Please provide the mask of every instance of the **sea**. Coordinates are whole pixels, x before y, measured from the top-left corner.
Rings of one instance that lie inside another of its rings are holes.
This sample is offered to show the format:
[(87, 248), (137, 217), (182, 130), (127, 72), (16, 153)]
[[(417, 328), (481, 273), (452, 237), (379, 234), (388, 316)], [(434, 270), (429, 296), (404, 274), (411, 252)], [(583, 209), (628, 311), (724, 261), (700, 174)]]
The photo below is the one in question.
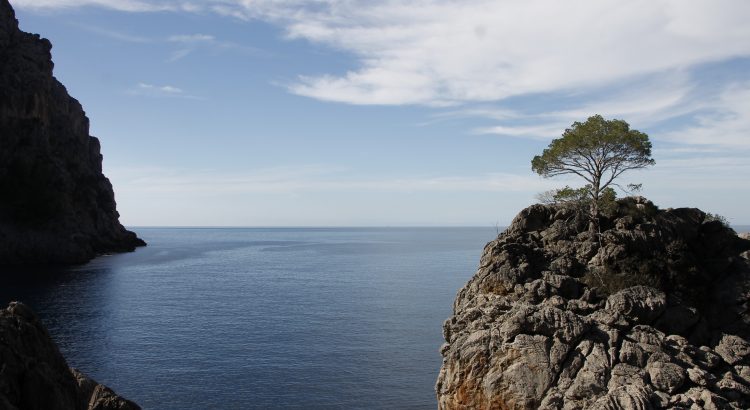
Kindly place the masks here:
[(434, 385), (441, 365), (442, 323), (451, 313), (455, 294), (474, 274), (484, 245), (498, 235), (497, 227), (464, 228), (131, 228), (150, 245), (131, 253), (102, 256), (85, 265), (63, 269), (36, 269), (6, 273), (0, 291), (1, 304), (20, 299), (35, 310), (70, 364), (146, 409), (435, 409)]

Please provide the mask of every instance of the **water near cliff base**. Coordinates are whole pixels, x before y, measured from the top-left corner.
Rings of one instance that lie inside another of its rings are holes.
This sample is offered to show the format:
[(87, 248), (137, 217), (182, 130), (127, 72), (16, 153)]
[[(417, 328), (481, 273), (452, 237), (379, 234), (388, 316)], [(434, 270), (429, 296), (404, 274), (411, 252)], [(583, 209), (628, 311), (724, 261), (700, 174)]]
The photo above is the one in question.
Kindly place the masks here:
[(474, 274), (484, 244), (497, 235), (494, 228), (210, 229), (166, 228), (135, 229), (150, 245), (133, 253), (101, 257), (81, 267), (55, 271), (14, 272), (3, 280), (0, 297), (3, 306), (16, 298), (30, 305), (43, 320), (71, 366), (76, 367), (147, 409), (342, 408), (436, 408), (433, 386), (441, 363), (442, 323), (450, 314), (455, 292)]

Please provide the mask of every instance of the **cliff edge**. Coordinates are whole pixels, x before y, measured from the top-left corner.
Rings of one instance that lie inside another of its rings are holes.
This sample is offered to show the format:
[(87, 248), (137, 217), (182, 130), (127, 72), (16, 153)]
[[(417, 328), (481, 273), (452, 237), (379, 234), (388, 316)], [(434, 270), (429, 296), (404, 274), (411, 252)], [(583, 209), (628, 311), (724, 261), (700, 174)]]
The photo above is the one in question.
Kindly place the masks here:
[(503, 234), (485, 246), (477, 273), (456, 295), (453, 314), (444, 324), (443, 362), (435, 388), (440, 409), (644, 409), (667, 408), (694, 409), (750, 409), (750, 264), (747, 259), (750, 242), (700, 210), (689, 208), (660, 210), (645, 198), (624, 198), (602, 219), (600, 236), (589, 235), (586, 213), (564, 205), (534, 205), (522, 211)]
[(12, 302), (7, 309), (0, 310), (0, 410), (139, 410), (140, 406), (117, 395), (110, 389), (90, 379), (75, 369), (70, 368), (42, 324), (30, 309), (21, 303)]
[(19, 30), (14, 11), (7, 0), (0, 1), (0, 265), (82, 263), (99, 254), (132, 250), (146, 244), (120, 224), (112, 187), (109, 181), (102, 173), (102, 158), (99, 140), (89, 135), (89, 121), (78, 101), (69, 96), (64, 86), (54, 78), (50, 41)]

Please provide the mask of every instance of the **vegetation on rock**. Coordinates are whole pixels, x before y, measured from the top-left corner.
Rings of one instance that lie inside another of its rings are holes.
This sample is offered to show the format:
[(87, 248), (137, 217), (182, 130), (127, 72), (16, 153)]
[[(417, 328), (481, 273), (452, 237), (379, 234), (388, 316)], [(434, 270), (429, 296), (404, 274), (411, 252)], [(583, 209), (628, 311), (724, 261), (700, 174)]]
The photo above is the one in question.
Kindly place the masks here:
[(574, 122), (571, 128), (565, 130), (561, 138), (554, 139), (541, 155), (535, 156), (531, 162), (533, 171), (544, 177), (552, 177), (573, 174), (582, 178), (588, 183), (581, 189), (564, 188), (552, 195), (556, 199), (583, 201), (588, 196), (592, 222), (599, 216), (599, 206), (603, 197), (611, 197), (613, 193), (612, 187), (620, 186), (614, 181), (626, 171), (643, 168), (654, 165), (655, 161), (651, 158), (651, 144), (646, 134), (636, 130), (632, 130), (627, 122), (618, 119), (608, 120), (599, 115), (595, 115), (582, 122)]

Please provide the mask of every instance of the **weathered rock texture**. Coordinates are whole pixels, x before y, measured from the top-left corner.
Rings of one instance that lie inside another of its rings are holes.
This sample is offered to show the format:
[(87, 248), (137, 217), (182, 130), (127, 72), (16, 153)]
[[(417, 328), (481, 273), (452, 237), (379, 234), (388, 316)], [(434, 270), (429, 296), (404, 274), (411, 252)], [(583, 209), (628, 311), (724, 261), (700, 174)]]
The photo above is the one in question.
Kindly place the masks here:
[(70, 368), (42, 324), (30, 309), (23, 304), (14, 302), (7, 308), (0, 311), (0, 410), (136, 410), (141, 408), (135, 404), (116, 395), (112, 390), (90, 379), (75, 369)]
[(102, 173), (102, 158), (99, 140), (89, 135), (89, 121), (80, 105), (52, 75), (51, 44), (38, 36), (20, 31), (14, 12), (7, 0), (0, 0), (0, 265), (29, 264), (65, 264), (85, 262), (98, 254), (121, 251), (130, 251), (144, 243), (120, 224), (111, 183)]
[(705, 221), (707, 215), (696, 209), (659, 210), (644, 198), (628, 198), (618, 201), (618, 209), (602, 221), (600, 238), (590, 236), (585, 215), (565, 206), (534, 205), (521, 212), (506, 231), (485, 247), (478, 271), (456, 297), (453, 316), (444, 323), (443, 363), (436, 386), (439, 408), (510, 409), (640, 409), (663, 408), (698, 409), (750, 409), (750, 315), (747, 308), (750, 295), (750, 268), (747, 259), (738, 255), (750, 248), (750, 243), (719, 223)]

